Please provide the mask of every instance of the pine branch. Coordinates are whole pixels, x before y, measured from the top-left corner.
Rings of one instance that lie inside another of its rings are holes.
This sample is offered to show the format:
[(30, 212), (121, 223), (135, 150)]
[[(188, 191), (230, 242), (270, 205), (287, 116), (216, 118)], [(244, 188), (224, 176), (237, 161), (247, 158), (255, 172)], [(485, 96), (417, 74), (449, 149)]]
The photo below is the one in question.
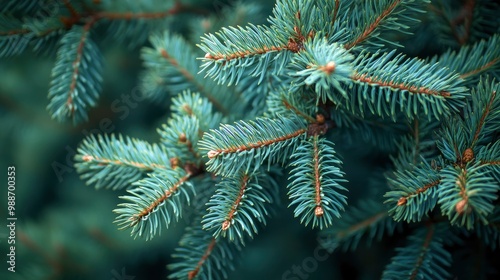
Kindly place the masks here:
[(276, 117), (280, 116), (287, 117), (298, 117), (303, 119), (310, 123), (315, 123), (316, 119), (313, 117), (316, 113), (318, 108), (316, 107), (313, 99), (308, 97), (309, 93), (302, 90), (294, 91), (288, 91), (287, 88), (280, 88), (280, 89), (272, 91), (268, 94), (267, 101), (267, 106), (269, 117)]
[(500, 107), (499, 99), (496, 93), (498, 84), (486, 80), (481, 82), (477, 90), (473, 90), (472, 101), (465, 109), (465, 116), (464, 120), (457, 117), (446, 122), (442, 129), (438, 133), (441, 137), (436, 143), (444, 157), (448, 160), (462, 166), (474, 160), (474, 155), (478, 152), (481, 142), (490, 141), (496, 130), (496, 124), (499, 116), (497, 107)]
[(497, 15), (498, 8), (498, 4), (494, 2), (486, 0), (466, 0), (458, 4), (454, 1), (445, 0), (437, 2), (430, 5), (430, 15), (433, 20), (431, 24), (436, 31), (437, 37), (443, 46), (459, 47), (488, 37), (493, 33), (497, 32), (500, 25)]
[(487, 223), (487, 216), (492, 212), (494, 207), (493, 203), (498, 198), (497, 193), (500, 187), (492, 178), (483, 172), (483, 166), (477, 163), (475, 164), (468, 164), (465, 168), (457, 167), (447, 167), (440, 172), (442, 177), (442, 183), (439, 194), (439, 202), (443, 215), (447, 215), (451, 223), (466, 227), (471, 230), (476, 222)]
[(90, 24), (83, 27), (76, 26), (63, 36), (57, 57), (56, 63), (52, 73), (53, 78), (49, 92), (50, 103), (47, 107), (53, 118), (57, 118), (60, 122), (70, 119), (75, 124), (88, 119), (86, 108), (95, 106), (96, 102), (101, 90), (102, 74), (102, 57), (97, 47), (89, 37), (89, 32)]
[(25, 18), (21, 20), (17, 17), (9, 14), (0, 14), (0, 57), (7, 57), (17, 55), (23, 53), (30, 45), (35, 52), (41, 52), (49, 53), (55, 49), (64, 25), (58, 20), (51, 18)]
[(273, 10), (273, 14), (268, 20), (271, 24), (271, 28), (282, 34), (288, 38), (288, 46), (292, 52), (299, 52), (303, 50), (305, 41), (312, 38), (316, 35), (327, 38), (329, 44), (335, 43), (345, 44), (350, 36), (347, 33), (349, 17), (349, 9), (351, 5), (351, 1), (339, 1), (319, 0), (315, 1), (301, 0), (296, 1), (292, 0), (280, 0)]
[[(346, 105), (352, 110), (358, 110), (362, 114), (366, 111), (383, 116), (395, 117), (398, 110), (411, 119), (420, 114), (439, 119), (440, 116), (450, 114), (450, 109), (456, 110), (464, 105), (467, 90), (462, 85), (462, 80), (454, 73), (445, 68), (441, 68), (438, 63), (432, 64), (426, 64), (420, 59), (405, 59), (403, 55), (398, 55), (393, 58), (395, 51), (389, 53), (370, 55), (366, 53), (362, 54), (353, 62), (355, 71), (351, 77), (356, 86), (350, 99)], [(370, 94), (373, 90), (378, 90), (378, 94)]]
[(277, 185), (269, 175), (241, 173), (231, 178), (223, 178), (221, 182), (217, 185), (217, 191), (207, 204), (208, 208), (208, 212), (204, 217), (203, 222), (203, 229), (213, 232), (214, 238), (227, 237), (231, 241), (238, 239), (243, 245), (247, 234), (251, 238), (258, 233), (257, 223), (266, 224), (266, 219), (270, 214), (270, 208), (272, 204), (276, 202), (278, 196), (277, 191)]
[[(89, 138), (76, 155), (83, 179), (100, 187), (123, 188), (132, 185), (115, 211), (120, 229), (131, 229), (131, 236), (151, 239), (184, 215), (187, 207), (198, 214), (175, 253), (170, 279), (226, 279), (247, 237), (253, 238), (272, 213), (279, 196), (275, 179), (283, 177), (272, 173), (275, 164), (290, 166), (288, 196), (300, 223), (324, 229), (322, 244), (327, 249), (355, 249), (364, 238), (369, 242), (392, 234), (406, 222), (419, 222), (405, 247), (400, 247), (383, 274), (383, 279), (444, 279), (452, 276), (447, 272), (452, 255), (443, 248), (456, 240), (454, 225), (466, 236), (474, 232), (491, 247), (498, 245), (497, 208), (500, 185), (499, 82), (484, 75), (498, 76), (498, 34), (478, 44), (426, 60), (399, 54), (400, 40), (420, 18), (429, 0), (338, 1), (334, 0), (278, 0), (267, 26), (241, 22), (236, 8), (228, 24), (236, 27), (219, 27), (224, 20), (210, 18), (197, 21), (199, 32), (207, 31), (198, 47), (205, 53), (200, 70), (195, 51), (185, 39), (170, 32), (151, 36), (151, 47), (141, 49), (146, 70), (142, 75), (142, 86), (151, 98), (164, 101), (175, 95), (170, 105), (171, 117), (159, 130), (161, 145), (152, 145), (138, 140), (109, 137)], [(83, 10), (70, 0), (62, 2), (64, 14), (56, 20), (63, 27), (43, 22), (11, 22), (15, 26), (0, 34), (5, 38), (50, 38), (58, 30), (80, 30), (73, 43), (75, 55), (66, 68), (74, 74), (74, 60), (90, 62), (85, 50), (90, 33), (97, 23), (108, 23), (108, 37), (138, 43), (147, 37), (149, 32), (165, 25), (171, 16), (185, 11), (185, 3), (152, 1), (98, 5), (85, 2)], [(387, 163), (389, 153), (398, 152), (398, 156), (391, 159), (396, 170), (387, 176), (391, 188), (385, 195), (386, 201), (361, 201), (357, 207), (347, 206), (345, 178), (331, 140), (356, 147), (351, 156), (371, 153), (372, 162), (360, 165), (357, 172)], [(464, 13), (465, 42), (481, 37), (475, 7), (472, 14)], [(437, 48), (422, 50), (413, 47), (406, 52), (416, 56), (439, 52)], [(424, 34), (413, 41), (429, 42), (431, 35)], [(29, 39), (30, 44), (44, 45), (42, 40)], [(435, 211), (436, 204), (441, 208), (441, 215)], [(67, 88), (74, 84), (70, 76)]]
[(430, 2), (426, 0), (384, 0), (382, 1), (367, 1), (351, 9), (352, 15), (354, 32), (351, 39), (343, 47), (348, 50), (365, 44), (374, 47), (378, 49), (385, 44), (391, 44), (395, 46), (399, 46), (398, 42), (384, 40), (381, 35), (387, 30), (394, 31), (396, 30), (402, 33), (409, 33), (406, 29), (419, 20), (415, 18), (415, 13), (423, 13), (422, 4)]
[(247, 106), (245, 110), (246, 110), (245, 119), (253, 119), (259, 116), (265, 115), (265, 113), (268, 109), (266, 105), (266, 99), (270, 93), (276, 90), (275, 87), (277, 83), (287, 83), (284, 81), (289, 79), (283, 76), (278, 77), (269, 73), (265, 73), (262, 83), (258, 83), (260, 78), (249, 75), (248, 69), (247, 74), (243, 74), (241, 79), (235, 87), (235, 91), (239, 92), (244, 101)]
[(420, 163), (421, 163), (422, 159), (433, 159), (437, 156), (437, 152), (435, 140), (432, 137), (439, 128), (440, 123), (432, 121), (428, 121), (419, 119), (414, 119), (412, 124), (410, 124), (411, 128), (410, 132), (400, 138), (393, 141), (397, 147), (397, 156), (391, 156), (391, 160), (396, 167), (400, 170), (405, 170), (403, 169), (411, 170)]
[(198, 279), (202, 280), (217, 279), (227, 279), (229, 270), (234, 270), (234, 263), (239, 254), (241, 247), (238, 243), (232, 242), (230, 243), (228, 239), (222, 238), (215, 239), (211, 233), (202, 229), (199, 219), (196, 219), (191, 227), (187, 227), (185, 235), (181, 239), (179, 248), (176, 248), (176, 253), (171, 256), (175, 259), (179, 259), (176, 262), (168, 265), (168, 268), (174, 272), (168, 277), (171, 279)]
[(440, 136), (436, 142), (438, 148), (445, 159), (455, 163), (462, 164), (467, 162), (463, 162), (463, 153), (471, 146), (467, 142), (468, 134), (464, 122), (460, 118), (456, 117), (449, 120), (444, 123), (440, 131), (438, 131), (438, 136)]
[(345, 175), (338, 167), (342, 162), (336, 158), (333, 148), (333, 143), (325, 139), (314, 136), (303, 142), (298, 146), (291, 158), (292, 162), (289, 165), (294, 168), (291, 171), (288, 196), (289, 195), (291, 201), (290, 206), (297, 205), (294, 211), (295, 217), (300, 217), (301, 222), (307, 226), (311, 222), (313, 228), (318, 227), (321, 229), (331, 226), (335, 217), (339, 218), (347, 203), (346, 196), (338, 192), (347, 190), (339, 184), (347, 181), (341, 178)]
[(75, 157), (76, 162), (75, 167), (82, 180), (85, 180), (88, 185), (95, 184), (96, 189), (107, 188), (114, 190), (124, 188), (128, 188), (130, 184), (144, 177), (146, 174), (154, 171), (170, 169), (170, 162), (165, 150), (159, 146), (135, 139), (118, 135), (118, 137), (105, 135), (96, 137), (91, 134), (78, 148), (78, 153)]
[[(479, 137), (483, 128), (484, 127), (487, 120), (490, 115), (490, 111), (491, 111), (494, 104), (495, 98), (497, 94), (496, 91), (492, 91), (491, 96), (482, 113), (473, 135), (474, 135), (472, 141), (472, 147), (479, 139)], [(496, 99), (500, 101), (500, 98)]]
[(287, 39), (277, 32), (277, 31), (264, 26), (256, 26), (251, 24), (245, 29), (241, 27), (237, 28), (224, 28), (217, 35), (209, 34), (202, 37), (202, 44), (198, 45), (206, 54), (203, 60), (202, 71), (206, 71), (206, 75), (212, 78), (219, 83), (228, 85), (235, 84), (241, 79), (243, 74), (248, 74), (255, 77), (259, 77), (259, 83), (263, 81), (266, 71), (278, 75), (279, 75), (291, 57), (291, 53), (298, 51), (293, 46), (289, 46)]
[(478, 144), (490, 139), (497, 129), (497, 124), (500, 120), (500, 83), (494, 80), (490, 81), (489, 79), (482, 79), (479, 84), (478, 87), (472, 90), (472, 102), (466, 109), (465, 120), (471, 136), (468, 140), (470, 144), (469, 148), (473, 148)]
[(182, 215), (184, 205), (189, 205), (191, 197), (194, 196), (194, 190), (192, 184), (188, 181), (194, 174), (186, 172), (179, 168), (175, 169), (164, 169), (148, 175), (151, 177), (139, 181), (133, 184), (138, 187), (128, 191), (129, 195), (119, 197), (129, 202), (119, 204), (117, 209), (113, 211), (118, 215), (115, 221), (120, 227), (120, 229), (126, 229), (131, 228), (131, 236), (137, 237), (141, 237), (145, 236), (146, 240), (153, 238), (156, 234), (161, 234), (162, 226), (168, 227), (174, 218), (176, 222)]
[(214, 112), (212, 104), (207, 98), (203, 98), (199, 93), (192, 93), (188, 90), (183, 92), (176, 97), (172, 99), (172, 104), (170, 108), (173, 114), (181, 116), (195, 117), (198, 120), (200, 129), (202, 131), (206, 131), (209, 129), (214, 128), (222, 122), (222, 116), (219, 112)]
[(407, 132), (407, 126), (402, 122), (395, 123), (391, 120), (382, 118), (382, 117), (368, 113), (362, 117), (348, 110), (345, 107), (337, 106), (330, 109), (330, 118), (333, 123), (332, 136), (336, 139), (342, 139), (342, 143), (346, 143), (354, 148), (358, 145), (372, 144), (373, 146), (385, 151), (390, 151), (394, 150), (394, 139), (402, 133)]
[(341, 46), (337, 44), (328, 44), (326, 39), (316, 38), (306, 41), (304, 45), (304, 50), (298, 53), (292, 60), (290, 69), (292, 70), (291, 75), (295, 77), (294, 82), (297, 87), (306, 85), (309, 86), (314, 85), (315, 92), (318, 96), (318, 101), (326, 102), (327, 98), (335, 102), (338, 99), (332, 95), (335, 93), (340, 93), (344, 99), (349, 97), (343, 86), (349, 83), (353, 70), (352, 60), (355, 58), (350, 54)]
[(304, 135), (307, 131), (304, 123), (301, 119), (293, 118), (288, 119), (281, 117), (275, 119), (259, 118), (254, 121), (247, 122), (241, 121), (234, 124), (236, 125), (223, 125), (217, 130), (212, 130), (204, 135), (199, 144), (200, 149), (206, 151), (209, 160), (207, 164), (207, 171), (212, 172), (218, 175), (229, 176), (236, 173), (240, 170), (248, 172), (252, 172), (257, 170), (266, 159), (269, 165), (275, 163), (283, 163), (295, 149)]
[(439, 56), (436, 56), (431, 59), (430, 63), (438, 62), (442, 65), (444, 64), (452, 70), (460, 74), (460, 78), (465, 80), (466, 85), (476, 85), (480, 80), (481, 75), (489, 74), (500, 79), (500, 36), (497, 33), (487, 40), (482, 40), (473, 45), (465, 46), (456, 51), (450, 50)]
[(490, 171), (486, 174), (496, 179), (498, 184), (500, 181), (500, 140), (498, 140), (492, 144), (489, 144), (481, 148), (476, 157), (476, 161), (483, 165), (486, 171)]
[(22, 21), (18, 19), (13, 16), (0, 14), (0, 57), (6, 57), (16, 55), (22, 53), (27, 47), (29, 43), (33, 38), (33, 34), (28, 29), (24, 28)]
[(487, 146), (483, 146), (480, 151), (477, 155), (477, 159), (481, 164), (490, 165), (494, 165), (496, 169), (497, 168), (499, 167), (500, 163), (500, 140), (498, 140), (492, 144), (488, 144)]
[(432, 225), (432, 224), (418, 230), (408, 238), (407, 245), (396, 249), (397, 255), (392, 258), (390, 263), (385, 269), (381, 279), (447, 279), (451, 276), (446, 269), (451, 265), (451, 254), (443, 248), (443, 239), (446, 233), (441, 225)]
[(384, 202), (390, 204), (389, 214), (398, 222), (402, 220), (409, 222), (416, 222), (421, 221), (423, 217), (433, 210), (438, 200), (438, 190), (441, 180), (439, 172), (433, 168), (422, 159), (422, 163), (408, 170), (404, 167), (396, 171), (393, 178), (388, 178), (391, 190), (384, 195), (388, 199)]
[(356, 1), (344, 1), (336, 0), (332, 1), (328, 0), (318, 0), (318, 9), (320, 14), (319, 19), (313, 22), (316, 23), (315, 28), (316, 32), (323, 31), (320, 33), (325, 33), (329, 43), (338, 43), (344, 46), (352, 39), (352, 32), (351, 32), (353, 25), (352, 11), (356, 9)]
[(332, 23), (335, 23), (337, 19), (338, 14), (340, 5), (340, 0), (334, 0), (335, 5), (333, 11), (332, 20), (331, 18)]
[[(297, 1), (283, 0), (278, 3), (273, 10), (273, 16), (268, 19), (271, 24), (271, 28), (281, 33), (285, 36), (289, 38), (289, 43), (288, 45), (292, 51), (296, 52), (303, 49), (302, 45), (306, 38), (312, 36), (318, 28), (316, 28), (316, 22), (323, 22), (324, 18), (320, 16), (320, 12), (318, 8), (319, 3), (315, 3), (315, 1), (307, 1), (301, 0)], [(324, 6), (321, 8), (328, 8)]]
[(56, 53), (59, 44), (63, 36), (67, 31), (62, 29), (63, 26), (61, 22), (52, 18), (48, 18), (44, 19), (25, 19), (23, 26), (30, 30), (30, 34), (34, 35), (30, 38), (30, 45), (35, 53), (40, 54), (45, 54), (50, 56)]
[(165, 83), (168, 91), (175, 94), (187, 89), (200, 92), (203, 95), (212, 103), (217, 110), (227, 115), (231, 112), (237, 112), (241, 107), (236, 105), (242, 102), (237, 94), (229, 94), (225, 92), (230, 88), (217, 85), (198, 74), (199, 69), (199, 65), (196, 59), (196, 54), (189, 44), (181, 37), (168, 32), (166, 32), (161, 35), (152, 36), (150, 39), (153, 48), (143, 48), (141, 55), (148, 69), (144, 75), (143, 86), (150, 95), (155, 92), (163, 92), (157, 89), (158, 86), (146, 84), (150, 81), (150, 75), (157, 73), (162, 82), (159, 86), (162, 87)]
[(383, 235), (392, 235), (399, 225), (388, 215), (387, 210), (384, 205), (374, 200), (362, 200), (357, 203), (357, 206), (348, 206), (345, 211), (341, 219), (335, 219), (333, 225), (321, 233), (322, 247), (334, 249), (340, 247), (344, 250), (355, 250), (363, 238), (369, 245), (375, 240), (381, 240)]
[(166, 124), (162, 125), (162, 129), (158, 129), (158, 132), (161, 137), (161, 141), (169, 156), (176, 158), (184, 163), (191, 162), (198, 166), (201, 162), (201, 156), (198, 147), (198, 140), (202, 132), (199, 128), (199, 120), (193, 116), (174, 116), (174, 118), (170, 118)]

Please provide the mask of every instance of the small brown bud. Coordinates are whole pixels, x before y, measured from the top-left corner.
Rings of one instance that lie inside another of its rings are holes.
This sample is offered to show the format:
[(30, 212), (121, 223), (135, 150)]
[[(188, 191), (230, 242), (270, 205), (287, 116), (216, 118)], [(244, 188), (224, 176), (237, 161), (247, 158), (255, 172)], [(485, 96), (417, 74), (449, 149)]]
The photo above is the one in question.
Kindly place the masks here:
[(296, 18), (299, 19), (301, 18), (301, 14), (300, 11), (297, 11), (297, 13), (295, 15)]
[(462, 158), (462, 162), (467, 163), (473, 160), (474, 158), (474, 152), (471, 148), (467, 148), (463, 153)]
[(224, 231), (228, 229), (231, 225), (230, 221), (226, 220), (225, 220), (222, 225), (222, 230), (224, 230)]
[(324, 65), (324, 71), (328, 74), (330, 74), (334, 72), (336, 67), (336, 66), (335, 62), (331, 61), (327, 63), (325, 67)]
[(316, 116), (316, 120), (318, 123), (319, 124), (324, 124), (325, 122), (325, 118), (323, 114), (317, 114)]
[(93, 160), (94, 158), (92, 156), (88, 155), (84, 155), (82, 158), (83, 161), (88, 162)]
[(407, 199), (406, 197), (402, 197), (398, 200), (397, 205), (398, 206), (402, 206), (407, 204)]
[(324, 211), (322, 207), (321, 206), (317, 206), (315, 209), (314, 214), (315, 212), (315, 216), (320, 217), (324, 215)]
[(188, 163), (184, 165), (184, 169), (186, 172), (187, 173), (191, 175), (192, 176), (194, 176), (201, 173), (199, 172), (202, 172), (202, 169), (198, 166), (192, 163)]
[(176, 169), (179, 166), (180, 162), (178, 158), (174, 157), (170, 159), (170, 162), (172, 169)]
[(179, 140), (181, 143), (185, 143), (187, 141), (187, 137), (186, 137), (185, 133), (181, 133), (179, 136)]
[(461, 199), (455, 206), (455, 210), (456, 210), (458, 214), (463, 214), (465, 209), (465, 213), (468, 214), (472, 211), (471, 207), (467, 207), (466, 209), (467, 203), (467, 199)]
[(207, 155), (209, 159), (212, 159), (216, 157), (220, 154), (220, 152), (212, 150), (208, 152)]
[(300, 51), (303, 47), (303, 45), (298, 43), (293, 39), (289, 39), (287, 46), (287, 49), (291, 51), (292, 52), (296, 53)]
[(206, 53), (204, 57), (207, 59), (213, 59), (213, 57), (210, 53)]

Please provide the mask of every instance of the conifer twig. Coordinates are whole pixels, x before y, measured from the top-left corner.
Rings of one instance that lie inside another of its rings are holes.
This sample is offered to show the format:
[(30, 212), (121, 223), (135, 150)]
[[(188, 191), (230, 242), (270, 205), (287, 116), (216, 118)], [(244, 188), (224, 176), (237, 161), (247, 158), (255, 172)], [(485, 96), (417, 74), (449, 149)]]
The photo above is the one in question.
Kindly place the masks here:
[(352, 48), (367, 39), (369, 35), (373, 33), (377, 27), (378, 27), (382, 20), (392, 13), (396, 7), (400, 4), (401, 0), (395, 0), (392, 4), (387, 7), (378, 17), (374, 19), (371, 23), (363, 32), (359, 37), (357, 37), (352, 41), (344, 45), (344, 47), (348, 50)]
[(199, 261), (198, 262), (196, 267), (188, 273), (188, 279), (191, 280), (195, 278), (198, 274), (201, 268), (209, 256), (216, 245), (216, 239), (214, 238), (212, 238), (205, 251), (203, 255)]

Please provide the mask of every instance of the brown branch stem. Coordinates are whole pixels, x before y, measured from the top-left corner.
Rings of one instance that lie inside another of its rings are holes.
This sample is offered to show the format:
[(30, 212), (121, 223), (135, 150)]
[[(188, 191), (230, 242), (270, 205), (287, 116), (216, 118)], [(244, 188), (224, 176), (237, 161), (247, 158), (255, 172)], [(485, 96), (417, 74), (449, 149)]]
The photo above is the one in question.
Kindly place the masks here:
[(418, 272), (418, 271), (422, 265), (423, 261), (424, 258), (427, 252), (427, 250), (434, 235), (435, 229), (433, 225), (429, 226), (429, 230), (427, 233), (422, 246), (421, 252), (422, 252), (418, 257), (415, 267), (412, 272), (410, 276), (410, 279), (412, 280), (416, 279)]
[(346, 236), (363, 228), (369, 227), (369, 226), (383, 218), (384, 218), (388, 215), (386, 211), (384, 211), (376, 214), (360, 222), (355, 224), (344, 230), (338, 232), (337, 234), (337, 238), (342, 238)]
[(215, 98), (214, 98), (213, 94), (209, 93), (204, 86), (197, 82), (195, 78), (188, 70), (181, 66), (176, 59), (169, 55), (169, 53), (164, 49), (159, 49), (160, 53), (162, 57), (166, 59), (172, 66), (176, 67), (181, 74), (191, 83), (195, 85), (199, 92), (203, 94), (213, 104), (216, 109), (226, 115), (228, 115), (229, 111)]
[(408, 198), (415, 196), (421, 193), (425, 192), (431, 188), (436, 186), (439, 185), (440, 181), (441, 180), (436, 180), (436, 181), (431, 182), (424, 185), (423, 187), (419, 188), (414, 192), (401, 197), (398, 201), (397, 204), (397, 206), (401, 206), (406, 205)]
[(245, 174), (242, 178), (240, 189), (238, 195), (235, 200), (225, 220), (222, 225), (222, 230), (227, 230), (231, 225), (231, 223), (234, 218), (235, 213), (237, 210), (241, 202), (247, 186), (248, 184), (249, 178), (248, 174)]
[(283, 96), (282, 96), (281, 100), (283, 105), (288, 109), (292, 111), (296, 114), (302, 117), (308, 121), (310, 123), (315, 123), (316, 121), (314, 118), (302, 112), (296, 107), (289, 103), (287, 99)]
[(385, 18), (394, 11), (394, 10), (401, 1), (400, 0), (396, 0), (388, 7), (366, 28), (365, 29), (362, 34), (353, 41), (346, 44), (344, 47), (348, 50), (362, 42), (367, 39), (369, 35), (373, 33), (373, 32), (380, 24), (384, 18)]
[(182, 177), (174, 184), (168, 189), (164, 191), (163, 195), (158, 198), (146, 208), (144, 208), (141, 212), (136, 214), (131, 217), (131, 226), (133, 226), (137, 224), (142, 218), (148, 215), (153, 212), (154, 209), (163, 202), (169, 198), (175, 193), (176, 193), (181, 185), (182, 185), (191, 178), (192, 174), (189, 173)]
[(276, 143), (288, 140), (299, 136), (305, 133), (308, 129), (300, 129), (294, 132), (277, 138), (260, 141), (253, 143), (248, 143), (243, 145), (230, 147), (223, 149), (212, 150), (208, 152), (208, 159), (212, 159), (222, 154), (226, 154), (240, 152), (255, 149), (261, 148)]
[(116, 160), (101, 158), (96, 157), (89, 155), (84, 155), (81, 159), (86, 162), (92, 162), (90, 161), (97, 162), (99, 166), (100, 165), (110, 165), (108, 164), (123, 165), (130, 166), (148, 171), (152, 171), (155, 169), (166, 169), (169, 167), (162, 165), (156, 164), (152, 164), (148, 165), (141, 163), (132, 161), (120, 160)]
[(354, 73), (351, 77), (352, 80), (370, 84), (379, 86), (384, 87), (389, 87), (394, 89), (405, 90), (413, 94), (420, 94), (438, 96), (445, 97), (449, 97), (451, 96), (450, 92), (446, 91), (438, 91), (430, 89), (425, 87), (409, 86), (403, 83), (395, 83), (391, 81), (384, 81), (377, 78), (379, 77), (371, 77), (365, 74)]
[(203, 255), (197, 264), (197, 265), (193, 270), (188, 273), (188, 279), (191, 280), (195, 278), (199, 272), (199, 271), (206, 260), (212, 252), (216, 244), (216, 239), (214, 238), (212, 238)]
[(465, 79), (469, 78), (469, 77), (477, 74), (493, 66), (497, 63), (500, 62), (500, 57), (497, 57), (492, 60), (478, 68), (472, 70), (468, 72), (464, 73), (460, 75), (460, 78)]
[(315, 189), (315, 204), (316, 202), (315, 214), (318, 218), (319, 217), (323, 216), (324, 212), (324, 211), (321, 204), (322, 200), (321, 199), (321, 175), (319, 169), (319, 157), (320, 159), (318, 144), (318, 138), (316, 135), (313, 139), (313, 159), (314, 167)]
[(474, 134), (473, 140), (471, 146), (473, 148), (479, 138), (480, 132), (481, 132), (487, 117), (489, 115), (490, 111), (493, 106), (494, 101), (496, 96), (496, 91), (493, 91), (487, 105), (486, 105), (479, 121), (478, 125)]

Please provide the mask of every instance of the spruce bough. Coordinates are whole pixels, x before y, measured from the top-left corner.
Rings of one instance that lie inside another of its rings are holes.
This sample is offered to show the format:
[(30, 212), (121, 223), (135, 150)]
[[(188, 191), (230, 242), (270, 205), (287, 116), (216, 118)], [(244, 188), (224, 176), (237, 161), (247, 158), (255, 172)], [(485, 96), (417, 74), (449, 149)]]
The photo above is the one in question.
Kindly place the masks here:
[[(141, 84), (151, 99), (164, 100), (172, 93), (170, 119), (158, 130), (161, 139), (157, 145), (120, 136), (89, 137), (80, 147), (76, 166), (83, 179), (99, 188), (127, 189), (118, 207), (116, 223), (135, 237), (153, 238), (181, 218), (188, 207), (197, 213), (174, 255), (178, 261), (168, 265), (173, 271), (170, 277), (181, 279), (202, 279), (225, 278), (236, 265), (236, 258), (276, 212), (280, 192), (286, 192), (295, 216), (300, 223), (321, 230), (327, 248), (355, 249), (362, 239), (373, 240), (396, 234), (407, 241), (401, 242), (382, 274), (382, 279), (447, 279), (453, 276), (452, 254), (467, 239), (474, 235), (493, 250), (499, 245), (498, 214), (498, 191), (500, 187), (500, 65), (499, 20), (492, 17), (488, 28), (478, 28), (490, 14), (478, 14), (485, 1), (477, 1), (477, 7), (464, 6), (467, 18), (464, 30), (437, 19), (457, 16), (458, 10), (447, 10), (426, 0), (332, 1), (281, 0), (276, 3), (267, 25), (228, 26), (202, 36), (198, 46), (206, 55), (202, 55), (185, 39), (170, 31), (150, 36), (151, 46), (142, 49), (145, 68)], [(351, 198), (344, 165), (341, 159), (350, 156), (337, 153), (336, 146), (370, 142), (377, 151), (391, 157), (383, 178), (371, 178), (371, 197)], [(442, 39), (435, 55), (425, 59), (406, 54), (399, 39), (410, 41), (426, 40), (424, 20), (435, 21), (437, 33), (452, 33), (458, 46)], [(278, 178), (288, 174), (287, 183)]]

